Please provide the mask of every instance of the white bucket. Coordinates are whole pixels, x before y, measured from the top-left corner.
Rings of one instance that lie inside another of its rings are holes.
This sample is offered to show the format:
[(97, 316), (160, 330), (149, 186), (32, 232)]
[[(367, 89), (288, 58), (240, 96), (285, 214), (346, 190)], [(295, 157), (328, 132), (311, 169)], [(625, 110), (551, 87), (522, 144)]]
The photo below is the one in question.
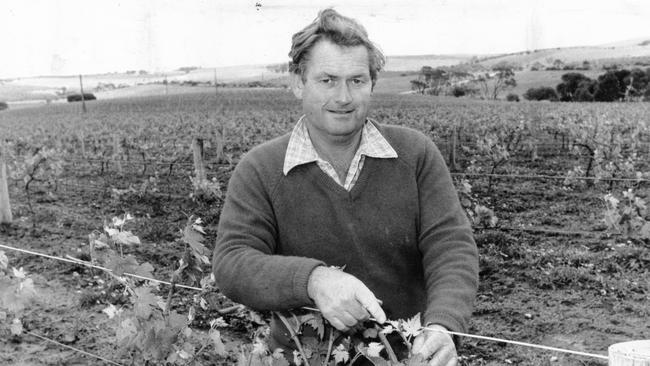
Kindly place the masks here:
[(609, 366), (650, 366), (650, 340), (639, 340), (637, 341), (633, 341), (614, 344), (608, 348)]

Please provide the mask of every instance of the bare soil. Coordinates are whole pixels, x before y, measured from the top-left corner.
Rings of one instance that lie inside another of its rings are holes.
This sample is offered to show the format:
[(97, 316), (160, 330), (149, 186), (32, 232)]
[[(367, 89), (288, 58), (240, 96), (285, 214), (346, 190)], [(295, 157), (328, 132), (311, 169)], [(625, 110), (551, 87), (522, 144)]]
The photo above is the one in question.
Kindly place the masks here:
[[(475, 228), (475, 236), (480, 252), (480, 287), (469, 333), (605, 355), (609, 345), (630, 340), (650, 339), (650, 275), (650, 243), (609, 234), (601, 223), (602, 205), (600, 199), (608, 187), (598, 186), (566, 189), (559, 182), (538, 180), (495, 180), (489, 188), (487, 179), (472, 180), (474, 191), (483, 203), (494, 208), (500, 220), (497, 228)], [(199, 215), (207, 223), (208, 246), (213, 246), (221, 203), (197, 203), (185, 195), (112, 198), (110, 190), (84, 189), (90, 178), (76, 177), (79, 188), (61, 187), (50, 195), (37, 193), (32, 197), (34, 214), (28, 208), (25, 195), (14, 185), (11, 189), (16, 223), (0, 228), (0, 243), (63, 257), (68, 255), (82, 259), (88, 252), (87, 235), (94, 230), (101, 230), (105, 220), (128, 211), (137, 218), (132, 230), (144, 243), (130, 250), (139, 258), (154, 264), (156, 278), (167, 279), (181, 252), (176, 239), (189, 214)], [(128, 355), (119, 355), (116, 349), (112, 324), (102, 311), (109, 303), (129, 305), (102, 274), (82, 266), (5, 250), (12, 266), (23, 267), (34, 279), (40, 296), (23, 317), (25, 330), (123, 364), (130, 364)], [(606, 365), (604, 360), (510, 345), (504, 343), (464, 338), (459, 350), (462, 365)], [(106, 363), (29, 335), (10, 336), (7, 328), (0, 328), (0, 365), (101, 365)], [(249, 342), (250, 328), (245, 319), (226, 317), (232, 326), (225, 334), (226, 341), (233, 350), (243, 342)], [(218, 294), (212, 299), (210, 311), (198, 315), (194, 327), (207, 329), (206, 320), (217, 317), (216, 310), (233, 304)], [(206, 364), (231, 364), (236, 358), (235, 352), (230, 359), (207, 355), (201, 360)], [(180, 291), (173, 300), (176, 308), (186, 307), (192, 294), (188, 291)], [(106, 187), (124, 186), (124, 178), (107, 175), (101, 177)], [(164, 183), (181, 192), (189, 186), (185, 178), (171, 179)], [(649, 187), (638, 187), (639, 194), (649, 198)]]

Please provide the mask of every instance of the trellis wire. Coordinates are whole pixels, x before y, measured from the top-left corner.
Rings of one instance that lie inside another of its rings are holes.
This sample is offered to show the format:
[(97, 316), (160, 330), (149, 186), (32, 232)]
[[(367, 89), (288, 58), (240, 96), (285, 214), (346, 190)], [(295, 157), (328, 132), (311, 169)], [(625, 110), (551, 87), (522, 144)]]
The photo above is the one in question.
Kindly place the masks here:
[[(89, 262), (71, 257), (69, 258), (71, 259), (54, 256), (49, 255), (33, 251), (7, 246), (0, 243), (0, 248), (4, 248), (6, 249), (47, 258), (69, 263), (77, 264), (113, 273), (110, 269), (95, 265)], [(149, 281), (172, 286), (170, 282), (133, 274), (127, 273), (123, 274), (130, 277)], [(175, 284), (176, 287), (200, 291), (203, 291), (203, 289), (195, 287), (179, 284)]]
[(24, 333), (35, 337), (40, 339), (57, 345), (74, 351), (103, 361), (112, 365), (119, 366), (123, 366), (122, 364), (115, 362), (105, 358), (71, 346), (63, 344), (52, 339), (28, 331), (24, 331)]
[(453, 176), (461, 176), (484, 177), (503, 178), (526, 179), (538, 179), (561, 180), (571, 179), (572, 180), (590, 180), (606, 182), (612, 181), (625, 182), (632, 182), (643, 183), (650, 182), (650, 180), (646, 179), (626, 178), (609, 178), (587, 177), (574, 177), (562, 176), (540, 175), (511, 174), (500, 174), (478, 173), (463, 173), (455, 172), (450, 174)]
[[(464, 337), (479, 339), (516, 345), (553, 351), (608, 360), (607, 356), (553, 347), (523, 342), (504, 339), (451, 331), (445, 331), (433, 328), (422, 328), (428, 330), (435, 330), (441, 332)], [(22, 249), (12, 247), (0, 244), (0, 248), (4, 248), (6, 249), (57, 260), (65, 262), (79, 264), (94, 268), (100, 269), (105, 271), (112, 272), (111, 270), (77, 259), (68, 259)], [(168, 285), (171, 285), (171, 283), (164, 281), (126, 273), (124, 274), (132, 277)], [(176, 284), (176, 286), (194, 290), (203, 291), (201, 288)], [(304, 309), (312, 311), (319, 311), (318, 309), (310, 307), (303, 307)]]
[[(497, 342), (542, 349), (564, 353), (574, 354), (593, 358), (608, 359), (608, 357), (603, 355), (583, 352), (547, 346), (518, 341), (509, 340), (505, 339), (471, 334), (451, 331), (427, 327), (421, 329), (436, 331), (440, 332), (464, 337), (473, 338)], [(320, 312), (320, 309), (304, 306), (303, 309), (311, 311)], [(368, 320), (378, 322), (373, 317)]]
[(608, 360), (608, 356), (565, 349), (541, 345), (518, 341), (508, 340), (499, 338), (483, 336), (451, 331), (433, 328), (425, 327), (424, 330), (431, 330), (454, 335), (465, 337), (478, 339), (511, 344), (516, 345), (547, 350), (559, 352), (564, 353), (573, 354), (582, 356), (601, 359)]

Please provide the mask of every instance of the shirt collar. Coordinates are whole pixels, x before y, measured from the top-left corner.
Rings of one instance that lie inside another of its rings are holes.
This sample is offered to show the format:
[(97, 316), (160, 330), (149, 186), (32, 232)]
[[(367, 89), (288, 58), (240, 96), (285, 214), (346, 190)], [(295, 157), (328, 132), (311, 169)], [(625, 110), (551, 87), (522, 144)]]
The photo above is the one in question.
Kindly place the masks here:
[[(321, 160), (312, 143), (304, 120), (304, 114), (294, 127), (291, 134), (285, 155), (283, 170), (284, 175), (287, 175), (294, 167)], [(362, 130), (361, 139), (357, 154), (375, 158), (398, 158), (397, 153), (385, 138), (381, 134), (371, 121), (366, 120)]]

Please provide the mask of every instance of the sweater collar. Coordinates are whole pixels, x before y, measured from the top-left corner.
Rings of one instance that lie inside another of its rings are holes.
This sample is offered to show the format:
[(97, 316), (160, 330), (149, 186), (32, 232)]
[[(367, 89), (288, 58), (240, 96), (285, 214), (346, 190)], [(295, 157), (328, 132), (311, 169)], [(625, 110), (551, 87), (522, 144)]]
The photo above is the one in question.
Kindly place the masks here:
[[(301, 165), (321, 160), (312, 143), (305, 123), (303, 115), (294, 127), (290, 137), (284, 159), (283, 172), (285, 176), (295, 167)], [(376, 158), (397, 158), (398, 156), (396, 152), (390, 144), (379, 131), (372, 121), (367, 119), (363, 127), (359, 147), (356, 154)]]

